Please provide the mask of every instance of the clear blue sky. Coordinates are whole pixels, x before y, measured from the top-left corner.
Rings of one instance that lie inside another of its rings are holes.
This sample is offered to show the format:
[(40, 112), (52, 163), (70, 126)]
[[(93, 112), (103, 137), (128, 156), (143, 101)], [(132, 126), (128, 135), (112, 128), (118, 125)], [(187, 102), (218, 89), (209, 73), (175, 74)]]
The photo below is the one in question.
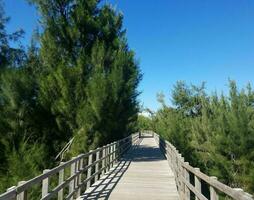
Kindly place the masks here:
[[(117, 9), (121, 10), (124, 15), (124, 26), (127, 30), (127, 37), (131, 48), (135, 50), (136, 54), (136, 58), (140, 61), (140, 67), (144, 75), (143, 79), (140, 85), (141, 94), (140, 100), (145, 106), (155, 110), (159, 105), (156, 99), (156, 93), (162, 91), (169, 100), (170, 91), (177, 80), (184, 80), (188, 83), (196, 84), (206, 80), (208, 91), (222, 91), (227, 92), (228, 78), (235, 79), (240, 87), (244, 86), (248, 81), (254, 85), (254, 0), (151, 0), (110, 0), (113, 4), (117, 5)], [(24, 28), (26, 34), (23, 43), (28, 43), (32, 31), (36, 26), (38, 17), (34, 8), (30, 6), (23, 0), (4, 0), (5, 6), (6, 14), (11, 17), (11, 21), (8, 26), (8, 30), (12, 31), (20, 27)]]

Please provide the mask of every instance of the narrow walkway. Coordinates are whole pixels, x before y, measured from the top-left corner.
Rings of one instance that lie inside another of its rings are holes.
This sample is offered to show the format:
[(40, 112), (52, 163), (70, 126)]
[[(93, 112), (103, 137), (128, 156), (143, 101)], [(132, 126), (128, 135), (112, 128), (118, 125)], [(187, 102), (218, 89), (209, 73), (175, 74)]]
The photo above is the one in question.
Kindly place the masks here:
[(112, 169), (91, 187), (81, 197), (81, 199), (88, 199), (93, 200), (98, 199), (121, 200), (178, 200), (179, 198), (175, 182), (173, 173), (169, 167), (168, 162), (160, 151), (153, 138), (142, 138), (139, 145), (128, 152), (114, 168)]

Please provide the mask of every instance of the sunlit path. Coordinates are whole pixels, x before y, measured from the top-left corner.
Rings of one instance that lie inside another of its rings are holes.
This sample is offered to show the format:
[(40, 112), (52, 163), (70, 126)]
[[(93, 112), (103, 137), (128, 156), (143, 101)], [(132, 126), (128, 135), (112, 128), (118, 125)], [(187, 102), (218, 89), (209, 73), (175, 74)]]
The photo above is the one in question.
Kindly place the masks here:
[[(133, 134), (125, 138), (80, 155), (50, 170), (44, 170), (44, 173), (27, 181), (19, 182), (18, 186), (14, 186), (10, 188), (4, 193), (0, 195), (0, 200), (11, 200), (15, 199), (24, 200), (29, 199), (29, 190), (36, 185), (41, 188), (41, 192), (36, 194), (40, 195), (38, 199), (56, 199), (61, 200), (65, 199), (92, 200), (106, 200), (192, 200), (193, 198), (201, 200), (217, 200), (222, 196), (237, 200), (253, 200), (252, 196), (239, 188), (232, 188), (220, 182), (215, 177), (204, 174), (197, 168), (193, 168), (188, 162), (184, 162), (184, 159), (172, 144), (162, 138), (157, 134), (151, 131), (146, 131)], [(54, 177), (58, 179), (58, 184), (52, 187), (50, 182)]]
[(113, 169), (98, 181), (90, 188), (86, 192), (80, 199), (110, 199), (114, 200), (123, 199), (158, 199), (162, 200), (164, 199), (171, 200), (179, 199), (178, 193), (177, 191), (173, 173), (170, 169), (167, 161), (156, 144), (154, 138), (148, 137), (141, 139), (141, 143), (137, 147), (130, 150)]

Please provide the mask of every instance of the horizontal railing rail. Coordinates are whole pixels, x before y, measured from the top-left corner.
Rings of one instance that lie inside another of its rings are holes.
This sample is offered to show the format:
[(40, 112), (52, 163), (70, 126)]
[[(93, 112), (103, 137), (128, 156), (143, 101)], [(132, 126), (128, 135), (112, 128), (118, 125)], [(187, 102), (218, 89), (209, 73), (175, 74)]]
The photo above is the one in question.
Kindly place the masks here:
[[(155, 139), (161, 150), (169, 162), (170, 167), (174, 174), (177, 187), (179, 194), (181, 200), (191, 200), (191, 192), (194, 196), (195, 200), (218, 200), (220, 195), (228, 197), (237, 200), (253, 200), (253, 196), (250, 194), (245, 192), (239, 188), (232, 188), (224, 184), (217, 180), (217, 178), (213, 176), (209, 176), (201, 172), (199, 168), (192, 167), (189, 163), (184, 161), (184, 158), (174, 146), (170, 142), (163, 140), (157, 133), (153, 133)], [(204, 183), (208, 185), (209, 189), (208, 198), (203, 192), (201, 188)], [(194, 181), (191, 181), (190, 176), (194, 176)]]
[[(103, 175), (108, 172), (124, 153), (132, 146), (137, 144), (139, 137), (154, 137), (161, 150), (167, 159), (174, 174), (176, 184), (179, 194), (181, 200), (188, 200), (192, 199), (199, 200), (218, 200), (220, 196), (227, 197), (237, 200), (253, 200), (253, 196), (245, 192), (239, 188), (232, 188), (218, 181), (216, 177), (207, 175), (201, 172), (199, 168), (193, 168), (187, 161), (186, 163), (183, 157), (175, 147), (169, 142), (164, 140), (157, 134), (151, 131), (144, 131), (130, 136), (97, 149), (89, 151), (88, 153), (79, 155), (66, 162), (63, 162), (58, 166), (52, 169), (47, 169), (40, 175), (27, 181), (20, 181), (17, 186), (14, 186), (8, 189), (6, 193), (0, 194), (0, 200), (15, 200), (13, 199), (24, 200), (29, 199), (28, 192), (34, 185), (38, 185), (40, 187), (39, 196), (37, 199), (41, 199), (45, 200), (54, 198), (59, 200), (66, 199), (71, 199), (78, 198), (80, 195)], [(205, 193), (202, 188), (203, 184), (207, 186), (209, 191)], [(51, 181), (56, 183), (52, 186)], [(58, 179), (53, 179), (55, 175)]]
[[(137, 143), (139, 136), (138, 132), (130, 136), (107, 145), (97, 149), (89, 151), (88, 153), (79, 155), (66, 162), (61, 162), (60, 165), (52, 169), (47, 169), (42, 172), (44, 173), (40, 175), (27, 181), (20, 181), (17, 186), (10, 187), (4, 194), (0, 194), (0, 200), (15, 200), (13, 199), (23, 200), (30, 199), (28, 196), (28, 190), (32, 188), (36, 184), (41, 187), (40, 197), (36, 198), (44, 200), (58, 197), (57, 198), (58, 200), (67, 199), (71, 199), (78, 198), (81, 194), (84, 191), (91, 186), (92, 183), (97, 181), (100, 177), (110, 170), (110, 169), (129, 148)], [(58, 176), (57, 184), (51, 189), (50, 181), (54, 174)], [(65, 190), (67, 186), (69, 190)]]

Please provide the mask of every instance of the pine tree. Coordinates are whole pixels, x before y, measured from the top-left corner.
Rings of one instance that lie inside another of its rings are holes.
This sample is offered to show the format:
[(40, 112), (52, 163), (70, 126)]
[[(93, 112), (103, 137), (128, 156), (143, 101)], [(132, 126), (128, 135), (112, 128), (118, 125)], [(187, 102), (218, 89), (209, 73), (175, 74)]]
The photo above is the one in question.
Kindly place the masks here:
[(39, 79), (39, 99), (40, 103), (47, 114), (47, 118), (52, 119), (51, 124), (51, 135), (47, 136), (50, 140), (58, 143), (53, 145), (55, 149), (52, 153), (59, 151), (64, 144), (75, 135), (75, 138), (72, 149), (72, 153), (76, 154), (123, 137), (134, 131), (136, 124), (138, 108), (138, 103), (136, 99), (138, 94), (137, 87), (141, 77), (133, 53), (128, 47), (122, 26), (123, 16), (114, 10), (111, 6), (107, 5), (98, 6), (99, 1), (92, 0), (64, 1), (66, 0), (54, 1), (50, 0), (46, 1), (40, 1), (34, 0), (30, 2), (35, 4), (42, 14), (43, 28), (43, 32), (41, 36), (41, 46), (40, 55), (44, 69), (42, 74)]
[[(37, 174), (44, 168), (49, 168), (55, 165), (55, 157), (69, 140), (74, 138), (71, 150), (65, 159), (68, 159), (68, 155), (76, 155), (125, 136), (133, 132), (136, 127), (138, 108), (137, 98), (138, 94), (137, 87), (141, 77), (139, 69), (134, 57), (134, 52), (129, 49), (122, 25), (123, 16), (109, 5), (99, 5), (99, 1), (93, 0), (47, 0), (43, 1), (37, 0), (31, 0), (41, 13), (42, 31), (38, 35), (40, 43), (38, 46), (33, 38), (27, 51), (11, 48), (8, 40), (17, 40), (23, 31), (8, 35), (5, 30), (5, 25), (8, 20), (1, 11), (0, 18), (1, 77), (0, 82), (0, 134), (1, 138), (0, 145), (1, 152), (0, 179), (0, 191), (22, 179), (28, 179)], [(22, 163), (25, 168), (16, 168)]]
[[(219, 180), (233, 187), (239, 187), (243, 188), (251, 193), (253, 192), (253, 151), (254, 153), (253, 144), (253, 116), (254, 111), (253, 106), (253, 91), (249, 83), (245, 89), (239, 91), (235, 82), (230, 80), (229, 83), (229, 95), (223, 95), (219, 96), (215, 93), (211, 95), (207, 95), (204, 89), (204, 85), (198, 86), (189, 86), (182, 82), (177, 83), (173, 90), (173, 102), (176, 107), (168, 107), (164, 105), (156, 114), (152, 121), (155, 123), (155, 130), (175, 145), (189, 162), (194, 166), (201, 168), (201, 170), (208, 174), (217, 176)], [(200, 105), (197, 113), (196, 111), (197, 105)]]

